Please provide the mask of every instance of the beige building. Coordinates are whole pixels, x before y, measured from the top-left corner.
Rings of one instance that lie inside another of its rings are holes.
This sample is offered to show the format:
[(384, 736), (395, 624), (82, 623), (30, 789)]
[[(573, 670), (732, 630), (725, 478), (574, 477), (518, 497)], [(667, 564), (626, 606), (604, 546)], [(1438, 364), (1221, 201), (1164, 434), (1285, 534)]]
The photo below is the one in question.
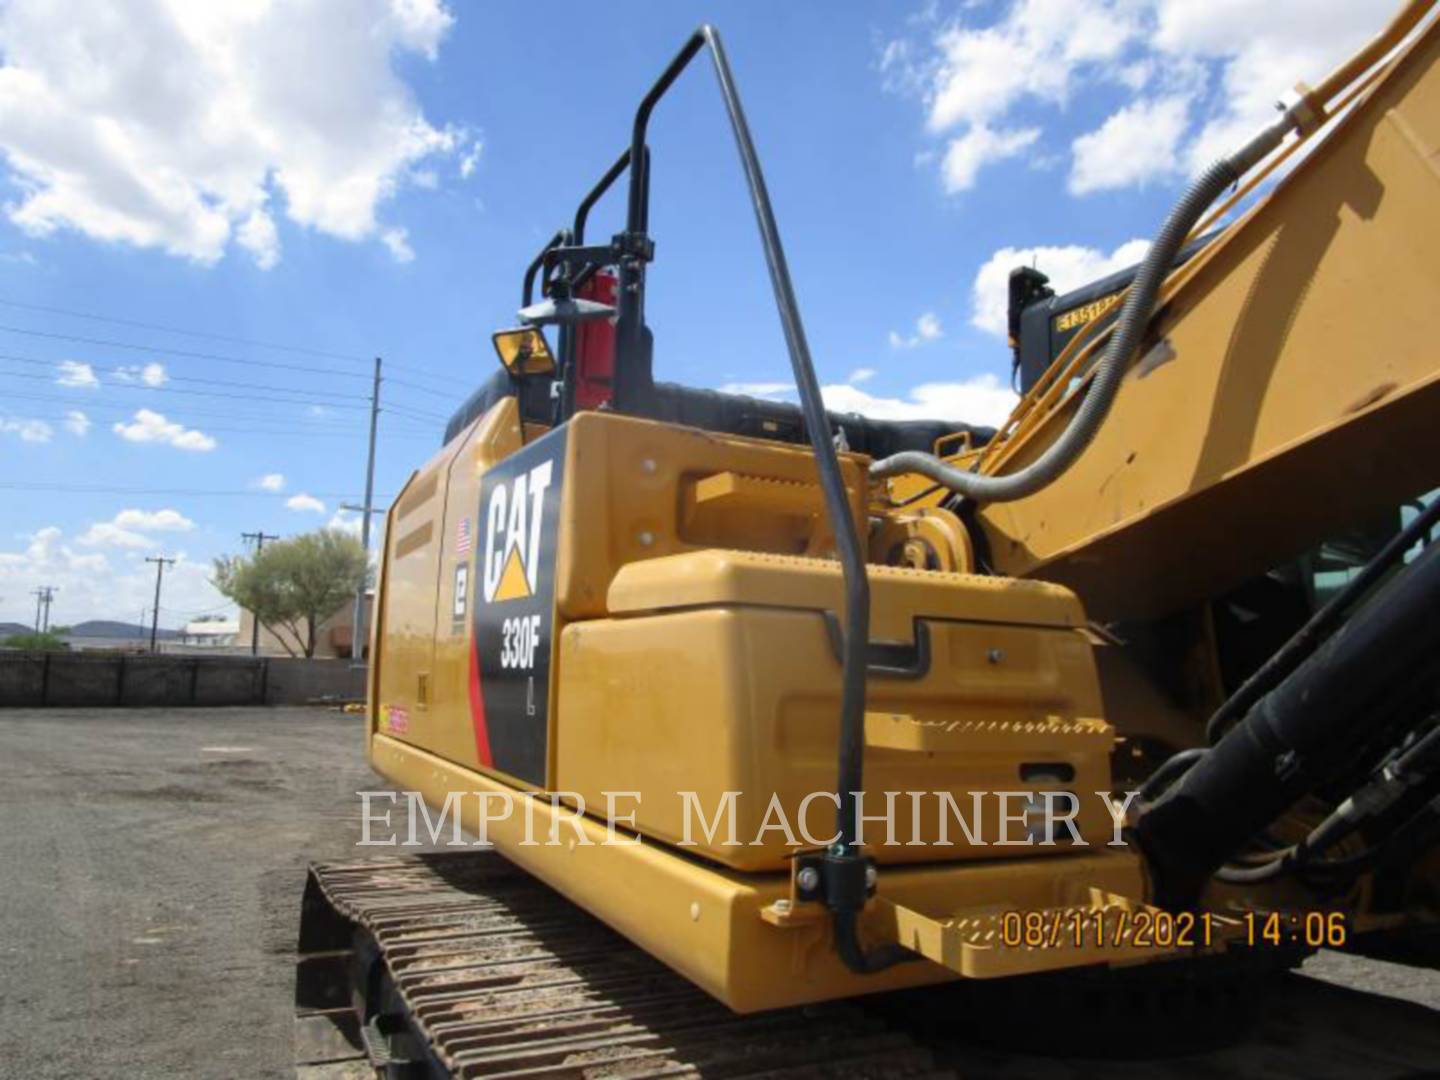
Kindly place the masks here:
[[(318, 658), (353, 658), (352, 646), (354, 606), (353, 602), (347, 603), (320, 624), (316, 637), (314, 656)], [(258, 637), (258, 654), (272, 656), (303, 655), (303, 649), (297, 645), (288, 629), (282, 628), (278, 634), (269, 627), (260, 625)], [(255, 621), (252, 611), (241, 609), (238, 633), (235, 642), (238, 650), (248, 652), (251, 644)], [(370, 612), (373, 601), (373, 592), (367, 592), (365, 602), (365, 624), (367, 633), (372, 624)], [(308, 628), (303, 622), (300, 627), (302, 642)], [(362, 655), (368, 655), (368, 639), (362, 650)]]

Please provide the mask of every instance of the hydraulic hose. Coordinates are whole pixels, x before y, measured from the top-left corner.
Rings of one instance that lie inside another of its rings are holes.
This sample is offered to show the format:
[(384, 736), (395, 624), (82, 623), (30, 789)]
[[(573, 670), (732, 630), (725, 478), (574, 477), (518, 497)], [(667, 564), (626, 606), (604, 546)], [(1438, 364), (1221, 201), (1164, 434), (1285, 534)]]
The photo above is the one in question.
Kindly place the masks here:
[(1161, 288), (1186, 240), (1203, 214), (1230, 185), (1276, 147), (1298, 123), (1291, 109), (1238, 152), (1211, 165), (1190, 186), (1171, 211), (1141, 263), (1118, 316), (1109, 342), (1082, 403), (1064, 431), (1035, 461), (1013, 473), (997, 477), (969, 472), (950, 466), (931, 453), (904, 451), (871, 464), (871, 478), (882, 479), (906, 473), (921, 474), (966, 498), (979, 502), (1005, 502), (1020, 499), (1046, 487), (1066, 470), (1090, 444), (1106, 418), (1123, 379), (1151, 321)]
[(918, 954), (896, 944), (881, 945), (868, 950), (860, 942), (858, 928), (859, 911), (844, 910), (835, 912), (833, 919), (836, 949), (846, 966), (858, 974), (873, 974), (898, 964), (918, 959)]
[(1206, 755), (1207, 747), (1195, 747), (1180, 751), (1163, 762), (1144, 782), (1139, 790), (1140, 799), (1144, 802), (1154, 802), (1175, 781)]
[[(1440, 644), (1440, 622), (1434, 615), (1440, 596), (1440, 545), (1431, 545), (1400, 574), (1386, 585), (1280, 683), (1268, 691), (1158, 801), (1141, 811), (1132, 832), (1146, 858), (1157, 904), (1172, 910), (1190, 907), (1210, 877), (1303, 796), (1342, 774), (1379, 731), (1379, 721), (1399, 704), (1420, 696), (1428, 701), (1437, 680), (1432, 661)], [(1255, 874), (1280, 872), (1256, 867)]]

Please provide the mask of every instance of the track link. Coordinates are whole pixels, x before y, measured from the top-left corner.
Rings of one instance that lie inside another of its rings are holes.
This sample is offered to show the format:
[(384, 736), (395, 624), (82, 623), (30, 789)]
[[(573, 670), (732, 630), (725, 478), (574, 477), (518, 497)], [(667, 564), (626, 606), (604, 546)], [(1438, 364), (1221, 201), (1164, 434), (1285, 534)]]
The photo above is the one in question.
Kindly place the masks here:
[(560, 1077), (607, 1080), (692, 1076), (810, 1080), (923, 1080), (951, 1074), (937, 1069), (930, 1051), (853, 1006), (831, 1005), (739, 1016), (574, 905), (492, 853), (467, 853), (311, 866), (306, 888), (297, 981), (297, 1074), (312, 1078), (363, 1075), (533, 1078)]

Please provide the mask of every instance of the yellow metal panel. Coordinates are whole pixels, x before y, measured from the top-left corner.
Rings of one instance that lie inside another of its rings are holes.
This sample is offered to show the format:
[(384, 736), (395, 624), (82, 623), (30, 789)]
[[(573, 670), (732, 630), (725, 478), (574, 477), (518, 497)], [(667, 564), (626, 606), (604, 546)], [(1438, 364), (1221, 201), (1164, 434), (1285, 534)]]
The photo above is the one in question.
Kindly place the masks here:
[[(789, 896), (790, 882), (786, 874), (747, 875), (708, 866), (654, 843), (608, 844), (604, 826), (590, 819), (560, 821), (548, 803), (534, 801), (529, 844), (523, 808), (501, 821), (500, 802), (511, 790), (483, 776), (381, 734), (375, 738), (374, 764), (400, 787), (423, 792), (432, 805), (441, 806), (450, 792), (486, 793), (490, 805), (487, 835), (506, 857), (604, 921), (738, 1012), (751, 1012), (946, 981), (957, 976), (940, 965), (924, 961), (902, 964), (873, 975), (857, 975), (845, 968), (830, 943), (828, 923), (822, 916), (779, 926), (765, 916)], [(1089, 848), (1083, 853), (1052, 858), (888, 868), (879, 885), (883, 898), (936, 919), (963, 918), (968, 910), (1037, 910), (1075, 902), (1078, 890), (1093, 888), (1126, 897), (1141, 898), (1145, 886), (1138, 859), (1125, 848)], [(862, 919), (862, 934), (869, 940), (895, 940), (894, 917), (876, 903)], [(480, 828), (480, 799), (473, 793), (460, 803), (462, 823), (473, 832)], [(553, 825), (562, 843), (546, 843)]]
[[(506, 397), (462, 433), (418, 473), (398, 499), (387, 534), (385, 602), (376, 618), (382, 639), (377, 660), (381, 672), (371, 696), (374, 705), (403, 709), (406, 719), (402, 730), (389, 729), (376, 707), (371, 723), (380, 731), (472, 768), (479, 768), (468, 695), (469, 648), (473, 610), (474, 565), (480, 476), (492, 465), (520, 447), (519, 413), (514, 398)], [(455, 620), (455, 564), (466, 563), (470, 592), (463, 619)], [(462, 517), (471, 517), (472, 552), (456, 556), (456, 525)], [(397, 528), (410, 537), (424, 529), (424, 541), (404, 553), (400, 549), (405, 540), (391, 541)], [(421, 675), (427, 676), (431, 688), (429, 705), (420, 706), (414, 692)]]
[(439, 510), (436, 497), (438, 476), (452, 451), (447, 447), (413, 474), (390, 509), (385, 532), (382, 564), (381, 603), (376, 605), (369, 720), (370, 732), (385, 732), (423, 743), (437, 732), (423, 691), (434, 674), (434, 636), (438, 553), (433, 542)]
[[(773, 555), (761, 552), (705, 550), (630, 564), (618, 571), (609, 589), (608, 606), (616, 614), (715, 604), (761, 604), (842, 612), (844, 587), (840, 565), (835, 561)], [(1047, 626), (1081, 626), (1085, 616), (1075, 596), (1061, 586), (1012, 579), (871, 565), (866, 568), (871, 585), (871, 639), (910, 641), (915, 616)]]
[[(834, 547), (822, 515), (796, 522), (794, 515), (783, 511), (757, 523), (753, 512), (767, 509), (756, 505), (736, 522), (713, 521), (714, 529), (688, 532), (684, 498), (696, 482), (727, 473), (748, 477), (747, 488), (753, 490), (757, 479), (814, 486), (818, 474), (809, 450), (766, 441), (718, 434), (607, 413), (583, 412), (570, 421), (567, 476), (575, 479), (566, 485), (556, 603), (563, 619), (604, 616), (611, 579), (622, 566), (667, 555), (727, 544), (788, 554), (823, 553)], [(867, 490), (861, 459), (845, 454), (842, 463), (857, 522), (862, 522), (862, 493)]]
[[(562, 633), (555, 789), (582, 794), (588, 807), (604, 807), (605, 792), (642, 792), (635, 827), (640, 833), (739, 869), (780, 869), (797, 847), (823, 846), (834, 831), (836, 758), (840, 673), (820, 612), (744, 607), (724, 607), (570, 624)], [(1108, 841), (1112, 819), (1096, 792), (1108, 790), (1113, 731), (1100, 718), (1099, 691), (1088, 643), (1077, 631), (942, 621), (929, 624), (934, 663), (923, 679), (871, 678), (866, 706), (874, 713), (908, 717), (902, 723), (934, 729), (929, 738), (866, 748), (867, 815), (886, 814), (885, 792), (895, 792), (893, 838), (879, 822), (866, 825), (870, 854), (885, 863), (1014, 856), (1066, 850), (1026, 846), (1023, 826), (1012, 823), (1005, 834), (1012, 846), (972, 846), (953, 817), (946, 818), (947, 847), (938, 845), (943, 807), (937, 792), (947, 792), (983, 844), (1001, 839), (998, 797), (982, 797), (978, 815), (970, 792), (1074, 791), (1080, 808), (1076, 826), (1087, 840)], [(1073, 771), (1066, 781), (1025, 779), (1031, 769), (1051, 777)], [(725, 818), (727, 793), (733, 793), (734, 834)], [(772, 794), (791, 834), (772, 815)], [(1022, 797), (1007, 804), (1012, 817)]]

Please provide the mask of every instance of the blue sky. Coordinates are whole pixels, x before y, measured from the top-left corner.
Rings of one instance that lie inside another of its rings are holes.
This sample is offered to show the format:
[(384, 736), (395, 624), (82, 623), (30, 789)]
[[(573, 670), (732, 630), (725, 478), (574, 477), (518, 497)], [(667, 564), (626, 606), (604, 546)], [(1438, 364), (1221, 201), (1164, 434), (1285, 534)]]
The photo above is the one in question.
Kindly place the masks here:
[[(369, 356), (385, 357), (376, 491), (388, 497), (437, 446), (443, 419), (495, 365), (488, 334), (514, 322), (523, 267), (626, 142), (634, 103), (693, 26), (708, 19), (724, 34), (768, 180), (819, 372), (834, 407), (994, 422), (1008, 409), (1008, 355), (998, 323), (1009, 267), (1033, 260), (1068, 288), (1133, 260), (1187, 176), (1264, 119), (1273, 100), (1301, 77), (1312, 81), (1384, 20), (1392, 5), (1378, 0), (1046, 0), (889, 4), (809, 2), (546, 4), (373, 0), (278, 5), (11, 1), (0, 6), (0, 419), (0, 620), (31, 621), (36, 586), (58, 585), (53, 620), (139, 617), (154, 582), (147, 555), (181, 557), (162, 607), (162, 625), (225, 606), (205, 580), (212, 556), (241, 549), (240, 533), (355, 525), (337, 503), (361, 496)], [(784, 396), (788, 367), (732, 145), (709, 69), (697, 66), (660, 107), (650, 131), (654, 170), (650, 310), (660, 379)], [(618, 200), (594, 217), (592, 237), (619, 227)]]

